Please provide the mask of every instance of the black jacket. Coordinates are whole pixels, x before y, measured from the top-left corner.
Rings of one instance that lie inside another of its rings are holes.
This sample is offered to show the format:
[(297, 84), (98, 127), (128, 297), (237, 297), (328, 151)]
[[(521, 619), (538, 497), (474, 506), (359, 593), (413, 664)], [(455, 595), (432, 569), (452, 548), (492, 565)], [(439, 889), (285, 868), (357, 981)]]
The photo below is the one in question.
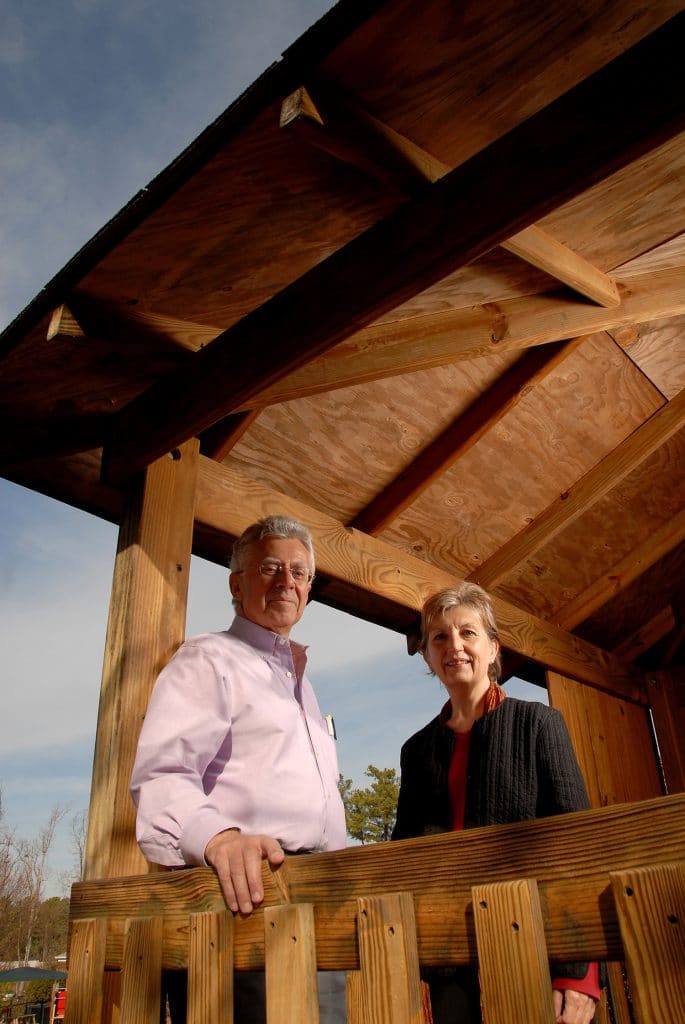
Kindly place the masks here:
[[(465, 828), (524, 821), (589, 808), (589, 802), (585, 785), (563, 717), (558, 711), (542, 704), (507, 697), (496, 709), (474, 723), (470, 741), (465, 812)], [(448, 789), (448, 772), (454, 744), (454, 733), (442, 724), (439, 715), (405, 742), (401, 752), (401, 778), (396, 823), (391, 838), (402, 839), (451, 830), (451, 812)], [(587, 963), (565, 963), (552, 966), (556, 977), (582, 978), (587, 971)]]

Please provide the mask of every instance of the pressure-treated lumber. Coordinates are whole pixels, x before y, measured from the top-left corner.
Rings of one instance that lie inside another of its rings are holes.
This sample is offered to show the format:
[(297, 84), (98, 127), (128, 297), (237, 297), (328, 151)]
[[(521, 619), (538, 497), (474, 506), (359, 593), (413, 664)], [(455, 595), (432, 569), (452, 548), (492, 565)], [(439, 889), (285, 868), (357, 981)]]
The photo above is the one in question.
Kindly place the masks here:
[(655, 531), (641, 544), (594, 581), (592, 585), (582, 592), (555, 614), (555, 619), (562, 627), (570, 630), (583, 621), (620, 591), (624, 589), (660, 559), (685, 539), (685, 509), (683, 509)]
[(624, 478), (685, 425), (685, 390), (672, 400), (666, 403), (645, 422), (563, 494), (528, 526), (504, 545), (468, 577), (487, 589), (492, 587), (532, 553), (546, 543), (620, 483)]
[[(317, 83), (314, 88), (316, 103), (305, 87), (301, 87), (283, 101), (280, 124), (306, 142), (362, 169), (388, 186), (397, 188), (411, 195), (448, 174), (451, 168), (350, 100)], [(500, 244), (503, 248), (568, 285), (580, 293), (605, 306), (617, 306), (620, 300), (615, 282), (607, 275), (536, 225), (531, 225)]]
[(161, 975), (163, 928), (162, 921), (158, 916), (132, 918), (127, 922), (122, 963), (121, 1021), (133, 1024), (159, 1024), (161, 997)]
[(110, 607), (96, 737), (85, 863), (85, 878), (122, 876), (147, 867), (135, 840), (135, 810), (128, 790), (139, 732), (157, 674), (184, 638), (187, 588), (190, 566), (198, 443), (193, 439), (172, 456), (159, 459), (146, 473), (129, 484), (120, 529)]
[(473, 911), (478, 950), (479, 978), (487, 1020), (493, 1024), (543, 1024), (554, 1019), (550, 971), (545, 942), (544, 925), (536, 879), (518, 879), (513, 881), (473, 886)]
[[(685, 834), (685, 794), (514, 824), (287, 859), (277, 872), (285, 874), (292, 903), (313, 903), (318, 967), (325, 969), (358, 969), (356, 923), (358, 898), (404, 891), (413, 893), (420, 963), (474, 962), (476, 949), (472, 915), (467, 914), (472, 886), (534, 876), (540, 889), (548, 954), (551, 959), (622, 959), (623, 951), (613, 902), (607, 900), (609, 872), (668, 863), (681, 859)], [(77, 883), (72, 887), (71, 919), (108, 918), (107, 967), (121, 966), (124, 925), (128, 916), (154, 913), (163, 916), (163, 965), (171, 968), (187, 965), (187, 926), (190, 913), (226, 909), (216, 875), (209, 869), (201, 868), (120, 879)], [(248, 917), (235, 919), (235, 963), (238, 968), (261, 969), (264, 963), (264, 911), (260, 909)], [(269, 867), (264, 867), (265, 907), (281, 905), (284, 899)], [(568, 908), (573, 907), (574, 928), (568, 929)]]
[(388, 319), (356, 331), (343, 342), (274, 384), (262, 389), (254, 399), (237, 408), (288, 401), (308, 395), (501, 352), (521, 349), (614, 328), (622, 324), (644, 323), (663, 317), (674, 317), (685, 313), (685, 295), (682, 284), (685, 266), (647, 273), (618, 282), (622, 305), (608, 309), (569, 299), (567, 294), (551, 292), (401, 319)]
[[(680, 67), (685, 34), (685, 17), (680, 15), (435, 183), (427, 193), (406, 203), (245, 317), (190, 360), (188, 366), (168, 375), (117, 414), (104, 465), (106, 478), (115, 481), (125, 478), (253, 398), (258, 392), (359, 329), (535, 221), (565, 201), (677, 134), (685, 125), (685, 103), (671, 84)], [(528, 155), (544, 139), (546, 159), (535, 176), (527, 173)], [(605, 130), (610, 112), (612, 131)]]
[(100, 1021), (103, 1005), (103, 990), (107, 935), (107, 922), (103, 917), (74, 921), (70, 931), (69, 988), (68, 1024), (91, 1024), (95, 1021)]
[(364, 1021), (368, 1024), (424, 1024), (423, 997), (420, 979), (414, 906), (411, 894), (406, 892), (359, 898), (357, 921)]
[(373, 535), (379, 533), (426, 490), (436, 478), (443, 473), (495, 426), (518, 402), (522, 396), (554, 370), (584, 339), (575, 339), (569, 342), (537, 348), (527, 353), (477, 400), (451, 423), (440, 435), (418, 454), (406, 468), (356, 516), (350, 525), (354, 528)]
[(319, 1024), (319, 1008), (316, 969), (316, 946), (313, 907), (309, 904), (269, 907), (264, 910), (264, 930), (267, 1022), (277, 1024), (301, 1024), (305, 1021), (312, 1024)]
[[(265, 487), (235, 470), (200, 457), (195, 515), (198, 521), (213, 530), (235, 537), (258, 518), (276, 511), (285, 512), (306, 523), (313, 534), (317, 555), (317, 567), (322, 574), (347, 582), (360, 589), (418, 611), (427, 596), (437, 590), (455, 583), (454, 575), (409, 555), (390, 544), (343, 526), (335, 519), (294, 499)], [(495, 597), (494, 602), (501, 638), (504, 645), (564, 674), (636, 701), (646, 702), (642, 674), (633, 667), (548, 623), (534, 617)]]
[(681, 1019), (685, 1000), (685, 861), (611, 873), (611, 881), (625, 952), (626, 963), (637, 1024), (670, 1024)]
[(660, 758), (667, 792), (676, 793), (685, 791), (685, 733), (682, 710), (678, 704), (678, 693), (676, 682), (680, 676), (680, 687), (685, 669), (680, 668), (667, 672), (650, 673), (647, 679), (647, 691), (656, 734), (658, 741)]
[(190, 915), (188, 966), (188, 986), (187, 1015), (188, 1024), (233, 1024), (233, 916), (228, 910), (197, 913)]

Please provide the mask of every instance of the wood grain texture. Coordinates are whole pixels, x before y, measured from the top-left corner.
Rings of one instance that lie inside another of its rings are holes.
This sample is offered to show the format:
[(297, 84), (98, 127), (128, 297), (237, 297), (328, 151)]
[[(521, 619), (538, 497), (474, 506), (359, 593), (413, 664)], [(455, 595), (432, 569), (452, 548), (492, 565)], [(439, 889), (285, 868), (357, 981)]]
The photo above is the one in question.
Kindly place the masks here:
[(685, 862), (645, 867), (641, 869), (611, 873), (611, 882), (626, 955), (626, 963), (637, 1024), (668, 1024), (681, 1019), (685, 999)]
[(647, 679), (647, 689), (651, 712), (657, 737), (667, 793), (685, 792), (685, 749), (683, 749), (683, 736), (685, 732), (685, 713), (678, 703), (678, 691), (677, 684), (683, 673), (683, 669), (677, 669), (672, 673), (662, 672), (650, 673)]
[(646, 708), (573, 682), (551, 672), (547, 676), (550, 704), (562, 713), (568, 728), (577, 757), (581, 766), (592, 806), (597, 808), (622, 802), (644, 800), (662, 795), (663, 789), (648, 712)]
[(567, 528), (570, 522), (606, 494), (671, 437), (685, 424), (685, 391), (671, 402), (667, 403), (638, 429), (582, 477), (569, 491), (564, 493), (527, 528), (501, 549), (472, 576), (485, 588), (491, 587), (517, 564), (563, 529)]
[(229, 910), (214, 912), (195, 913), (190, 915), (189, 925), (188, 976), (188, 991), (187, 1014), (188, 1024), (233, 1024), (233, 918)]
[(161, 917), (137, 917), (127, 920), (122, 961), (121, 1020), (127, 1024), (159, 1024), (160, 1019), (163, 930)]
[[(286, 512), (308, 524), (314, 538), (319, 571), (418, 611), (427, 596), (436, 590), (454, 584), (454, 575), (408, 555), (383, 541), (343, 527), (339, 522), (282, 494), (275, 493), (241, 475), (200, 457), (196, 509), (196, 517), (211, 528), (236, 537), (253, 521), (276, 510)], [(576, 637), (495, 598), (494, 605), (503, 644), (549, 667), (607, 690), (621, 693), (639, 701), (646, 701), (641, 674), (598, 648), (591, 648)], [(241, 497), (239, 506), (235, 500), (238, 493)]]
[[(117, 415), (113, 443), (107, 450), (106, 476), (119, 481), (236, 408), (262, 389), (456, 268), (466, 264), (569, 198), (685, 128), (685, 109), (668, 87), (679, 61), (683, 20), (675, 17), (665, 29), (656, 32), (438, 182), (425, 195), (407, 203), (252, 312), (193, 359), (185, 372), (168, 375)], [(543, 136), (546, 148), (545, 176), (529, 181), (521, 162)], [(624, 106), (610, 104), (613, 116), (611, 134), (604, 131), (610, 96), (617, 90), (623, 94)], [(172, 424), (160, 420), (159, 411), (172, 405), (177, 411)], [(475, 217), (471, 189), (477, 185), (480, 200)], [(331, 302), (332, 294), (345, 296), (345, 303)], [(233, 370), (227, 387), (226, 371)]]
[(359, 898), (357, 921), (364, 1018), (369, 1024), (424, 1024), (423, 997), (420, 978), (414, 906), (411, 894), (406, 892), (385, 894), (381, 896)]
[(269, 907), (264, 910), (264, 937), (266, 981), (267, 1020), (276, 1024), (300, 1024), (305, 1021), (318, 1024), (320, 1018), (316, 972), (316, 943), (313, 908), (310, 903), (289, 906)]
[(545, 941), (543, 918), (536, 879), (521, 879), (514, 881), (473, 887), (473, 911), (478, 949), (479, 974), (484, 1010), (492, 1024), (546, 1024), (554, 1019), (551, 980)]
[[(609, 872), (671, 862), (681, 857), (685, 835), (685, 795), (676, 795), (518, 824), (480, 829), (289, 859), (282, 865), (293, 904), (313, 904), (319, 968), (347, 970), (359, 968), (356, 933), (357, 899), (392, 892), (411, 892), (414, 899), (420, 962), (439, 964), (474, 962), (477, 953), (472, 916), (468, 914), (472, 886), (533, 876), (537, 880), (542, 900), (548, 954), (553, 959), (621, 959), (623, 954), (613, 902), (607, 900)], [(152, 913), (163, 916), (163, 965), (177, 968), (187, 965), (189, 914), (226, 909), (218, 882), (210, 868), (74, 884), (72, 889), (71, 921), (94, 917), (108, 920), (107, 967), (121, 966), (124, 924), (132, 914)], [(264, 910), (258, 910), (247, 918), (235, 918), (235, 965), (240, 969), (260, 969), (264, 962)], [(268, 868), (264, 868), (265, 908), (282, 905), (282, 895)], [(569, 908), (573, 908), (572, 928), (569, 924)]]
[(198, 443), (192, 440), (178, 452), (178, 458), (163, 457), (129, 486), (120, 532), (111, 600), (98, 717), (85, 863), (85, 877), (111, 877), (147, 869), (135, 839), (135, 810), (128, 790), (140, 728), (156, 676), (184, 638), (186, 601), (190, 564)]
[(92, 1024), (100, 1021), (103, 1008), (103, 991), (107, 933), (107, 921), (103, 918), (73, 921), (69, 936), (69, 1004), (65, 1009), (65, 1024)]
[(685, 310), (682, 283), (684, 268), (681, 262), (677, 267), (650, 272), (619, 282), (621, 305), (610, 310), (569, 299), (566, 294), (554, 292), (493, 300), (462, 306), (456, 288), (447, 293), (446, 302), (455, 307), (403, 319), (396, 310), (394, 316), (364, 328), (302, 368), (260, 392), (245, 408), (252, 404), (273, 404), (336, 388), (340, 388), (423, 369), (534, 346), (634, 324), (647, 323), (661, 317), (679, 317)]

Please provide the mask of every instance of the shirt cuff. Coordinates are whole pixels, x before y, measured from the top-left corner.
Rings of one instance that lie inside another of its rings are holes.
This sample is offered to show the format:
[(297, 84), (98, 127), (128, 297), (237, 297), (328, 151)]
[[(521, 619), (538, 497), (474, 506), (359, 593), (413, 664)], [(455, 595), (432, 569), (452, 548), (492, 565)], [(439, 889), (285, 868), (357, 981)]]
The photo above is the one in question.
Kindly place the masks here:
[(552, 982), (552, 988), (559, 990), (570, 990), (580, 992), (588, 995), (597, 1001), (600, 999), (599, 964), (595, 962), (589, 964), (588, 970), (584, 978), (577, 979), (569, 978), (555, 978)]
[(201, 866), (208, 866), (205, 857), (205, 850), (210, 840), (219, 833), (235, 827), (233, 823), (227, 820), (213, 809), (204, 809), (187, 819), (179, 844), (182, 855), (186, 864)]

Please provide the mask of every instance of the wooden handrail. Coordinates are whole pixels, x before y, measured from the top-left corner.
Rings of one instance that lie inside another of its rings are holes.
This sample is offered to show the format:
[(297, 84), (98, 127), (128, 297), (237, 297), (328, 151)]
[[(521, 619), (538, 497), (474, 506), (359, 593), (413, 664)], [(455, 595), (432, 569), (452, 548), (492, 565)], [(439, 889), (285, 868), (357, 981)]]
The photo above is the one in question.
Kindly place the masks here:
[[(472, 903), (472, 886), (534, 877), (539, 887), (547, 949), (551, 959), (623, 959), (623, 947), (611, 889), (610, 874), (685, 860), (685, 793), (677, 795), (521, 823), (287, 859), (277, 871), (264, 868), (265, 905), (247, 918), (234, 918), (234, 958), (236, 969), (258, 969), (264, 966), (264, 909), (285, 904), (311, 904), (314, 908), (317, 960), (320, 969), (350, 970), (359, 967), (356, 919), (359, 898), (396, 892), (410, 892), (414, 900), (419, 957), (422, 964), (471, 963), (477, 959)], [(72, 889), (71, 920), (107, 919), (105, 966), (110, 969), (121, 968), (124, 933), (128, 919), (152, 916), (163, 919), (162, 962), (165, 967), (187, 967), (189, 914), (226, 909), (214, 872), (200, 868), (125, 878), (77, 883)]]

